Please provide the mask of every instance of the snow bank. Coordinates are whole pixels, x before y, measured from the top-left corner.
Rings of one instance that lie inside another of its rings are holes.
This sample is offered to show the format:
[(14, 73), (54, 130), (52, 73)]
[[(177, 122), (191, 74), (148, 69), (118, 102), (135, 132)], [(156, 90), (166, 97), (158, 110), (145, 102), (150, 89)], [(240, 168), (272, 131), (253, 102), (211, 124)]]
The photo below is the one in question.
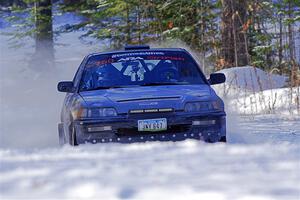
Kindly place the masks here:
[(278, 113), (287, 115), (300, 113), (300, 92), (299, 87), (291, 88), (284, 88), (288, 77), (274, 74), (269, 74), (258, 68), (247, 66), (243, 67), (237, 67), (225, 69), (217, 71), (226, 75), (226, 83), (214, 86), (213, 86), (218, 94), (226, 101), (228, 109), (241, 114), (259, 114)]
[(274, 113), (278, 113), (286, 115), (291, 115), (300, 114), (300, 87), (293, 88), (283, 88), (279, 89), (267, 90), (260, 92), (255, 93), (244, 97), (241, 97), (231, 102), (231, 106), (235, 106), (239, 113), (244, 114), (251, 114)]
[(226, 81), (225, 85), (228, 87), (231, 87), (235, 89), (248, 90), (254, 92), (270, 89), (279, 88), (283, 87), (286, 85), (287, 77), (279, 75), (274, 74), (270, 74), (258, 68), (256, 68), (252, 66), (245, 66), (243, 67), (237, 67), (225, 69), (218, 71), (220, 73), (224, 73), (226, 77)]

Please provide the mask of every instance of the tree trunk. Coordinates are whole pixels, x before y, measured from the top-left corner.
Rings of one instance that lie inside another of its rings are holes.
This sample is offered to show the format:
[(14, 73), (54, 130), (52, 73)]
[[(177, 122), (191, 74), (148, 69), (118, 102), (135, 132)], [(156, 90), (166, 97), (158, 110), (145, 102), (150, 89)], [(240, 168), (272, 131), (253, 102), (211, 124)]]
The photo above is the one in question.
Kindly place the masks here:
[(54, 62), (54, 47), (53, 40), (52, 17), (52, 1), (50, 0), (38, 0), (35, 4), (35, 23), (36, 27), (35, 42), (35, 54), (33, 62), (34, 66), (34, 68), (40, 71), (48, 70), (49, 68), (53, 68)]
[[(291, 86), (296, 86), (298, 85), (297, 74), (297, 66), (295, 56), (295, 41), (293, 35), (293, 25), (290, 21), (288, 24), (288, 38), (289, 50), (289, 54), (291, 66)], [(288, 15), (289, 19), (291, 19), (293, 18), (292, 14), (293, 12), (293, 8), (291, 4), (291, 1), (289, 1), (288, 4)]]
[(243, 30), (243, 26), (246, 22), (247, 12), (247, 4), (246, 0), (222, 0), (222, 8), (223, 6), (222, 17), (221, 31), (222, 37), (222, 46), (221, 55), (223, 62), (225, 66), (223, 67), (239, 66), (243, 66), (248, 65), (247, 44), (247, 38)]
[(126, 43), (129, 44), (131, 43), (131, 26), (130, 13), (129, 6), (127, 2), (126, 4)]
[(282, 20), (282, 16), (280, 13), (279, 20), (279, 30), (280, 28), (279, 33), (279, 53), (278, 51), (279, 55), (278, 53), (279, 61), (279, 66), (280, 72), (282, 75), (283, 69), (282, 65), (283, 57), (283, 31)]
[(141, 44), (141, 36), (142, 32), (141, 27), (141, 10), (139, 4), (137, 7), (137, 22), (138, 36), (138, 44)]
[(201, 66), (204, 71), (206, 70), (205, 61), (206, 58), (205, 57), (206, 48), (205, 47), (205, 26), (206, 24), (204, 16), (205, 12), (204, 14), (205, 10), (204, 7), (206, 3), (205, 0), (202, 0), (198, 3), (200, 3), (199, 8), (200, 6), (200, 34), (200, 43), (201, 57)]
[[(290, 21), (288, 24), (288, 33), (289, 47), (289, 51), (290, 61), (294, 62), (295, 60), (294, 46), (293, 31), (293, 25)], [(288, 6), (289, 12), (288, 12), (289, 14), (288, 15), (289, 19), (292, 19), (293, 15), (292, 17), (292, 10), (291, 1), (289, 1)]]

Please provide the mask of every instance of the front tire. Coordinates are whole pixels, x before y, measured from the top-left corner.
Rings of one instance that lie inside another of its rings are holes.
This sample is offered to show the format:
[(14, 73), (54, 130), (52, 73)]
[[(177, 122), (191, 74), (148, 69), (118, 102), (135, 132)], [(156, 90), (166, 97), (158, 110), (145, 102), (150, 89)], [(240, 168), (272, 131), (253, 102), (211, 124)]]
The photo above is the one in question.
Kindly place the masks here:
[(62, 123), (61, 123), (59, 124), (58, 125), (58, 131), (59, 141), (59, 145), (62, 146), (66, 143), (66, 140), (64, 132), (64, 127)]
[(222, 136), (219, 141), (219, 142), (223, 142), (226, 143), (227, 141), (227, 140), (226, 136)]
[(78, 145), (76, 137), (76, 133), (75, 128), (73, 124), (70, 125), (69, 138), (69, 144), (72, 146), (76, 146)]

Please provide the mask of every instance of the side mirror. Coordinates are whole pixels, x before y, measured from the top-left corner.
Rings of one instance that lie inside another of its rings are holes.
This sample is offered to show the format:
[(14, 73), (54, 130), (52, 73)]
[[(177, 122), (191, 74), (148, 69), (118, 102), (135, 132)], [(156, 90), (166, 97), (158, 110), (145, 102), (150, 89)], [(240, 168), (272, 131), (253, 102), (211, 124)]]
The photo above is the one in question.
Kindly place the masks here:
[(209, 80), (208, 80), (211, 85), (224, 83), (226, 80), (226, 78), (224, 74), (222, 73), (212, 73), (211, 75), (210, 73), (210, 77)]
[(57, 86), (58, 91), (61, 92), (73, 93), (74, 91), (74, 85), (72, 81), (61, 81), (63, 82), (59, 82)]

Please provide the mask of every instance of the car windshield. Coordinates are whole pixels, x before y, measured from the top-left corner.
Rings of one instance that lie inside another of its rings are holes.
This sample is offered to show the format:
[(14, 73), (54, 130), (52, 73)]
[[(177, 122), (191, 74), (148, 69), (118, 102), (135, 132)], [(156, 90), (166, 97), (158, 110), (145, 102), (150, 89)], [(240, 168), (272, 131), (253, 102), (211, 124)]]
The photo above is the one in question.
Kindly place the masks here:
[(100, 89), (106, 89), (120, 87), (142, 86), (161, 85), (182, 85), (201, 84), (205, 84), (204, 76), (190, 55), (184, 52), (168, 51), (138, 51), (136, 52), (127, 52), (112, 54), (95, 55), (89, 58), (83, 72), (80, 85), (80, 91), (84, 91)]

